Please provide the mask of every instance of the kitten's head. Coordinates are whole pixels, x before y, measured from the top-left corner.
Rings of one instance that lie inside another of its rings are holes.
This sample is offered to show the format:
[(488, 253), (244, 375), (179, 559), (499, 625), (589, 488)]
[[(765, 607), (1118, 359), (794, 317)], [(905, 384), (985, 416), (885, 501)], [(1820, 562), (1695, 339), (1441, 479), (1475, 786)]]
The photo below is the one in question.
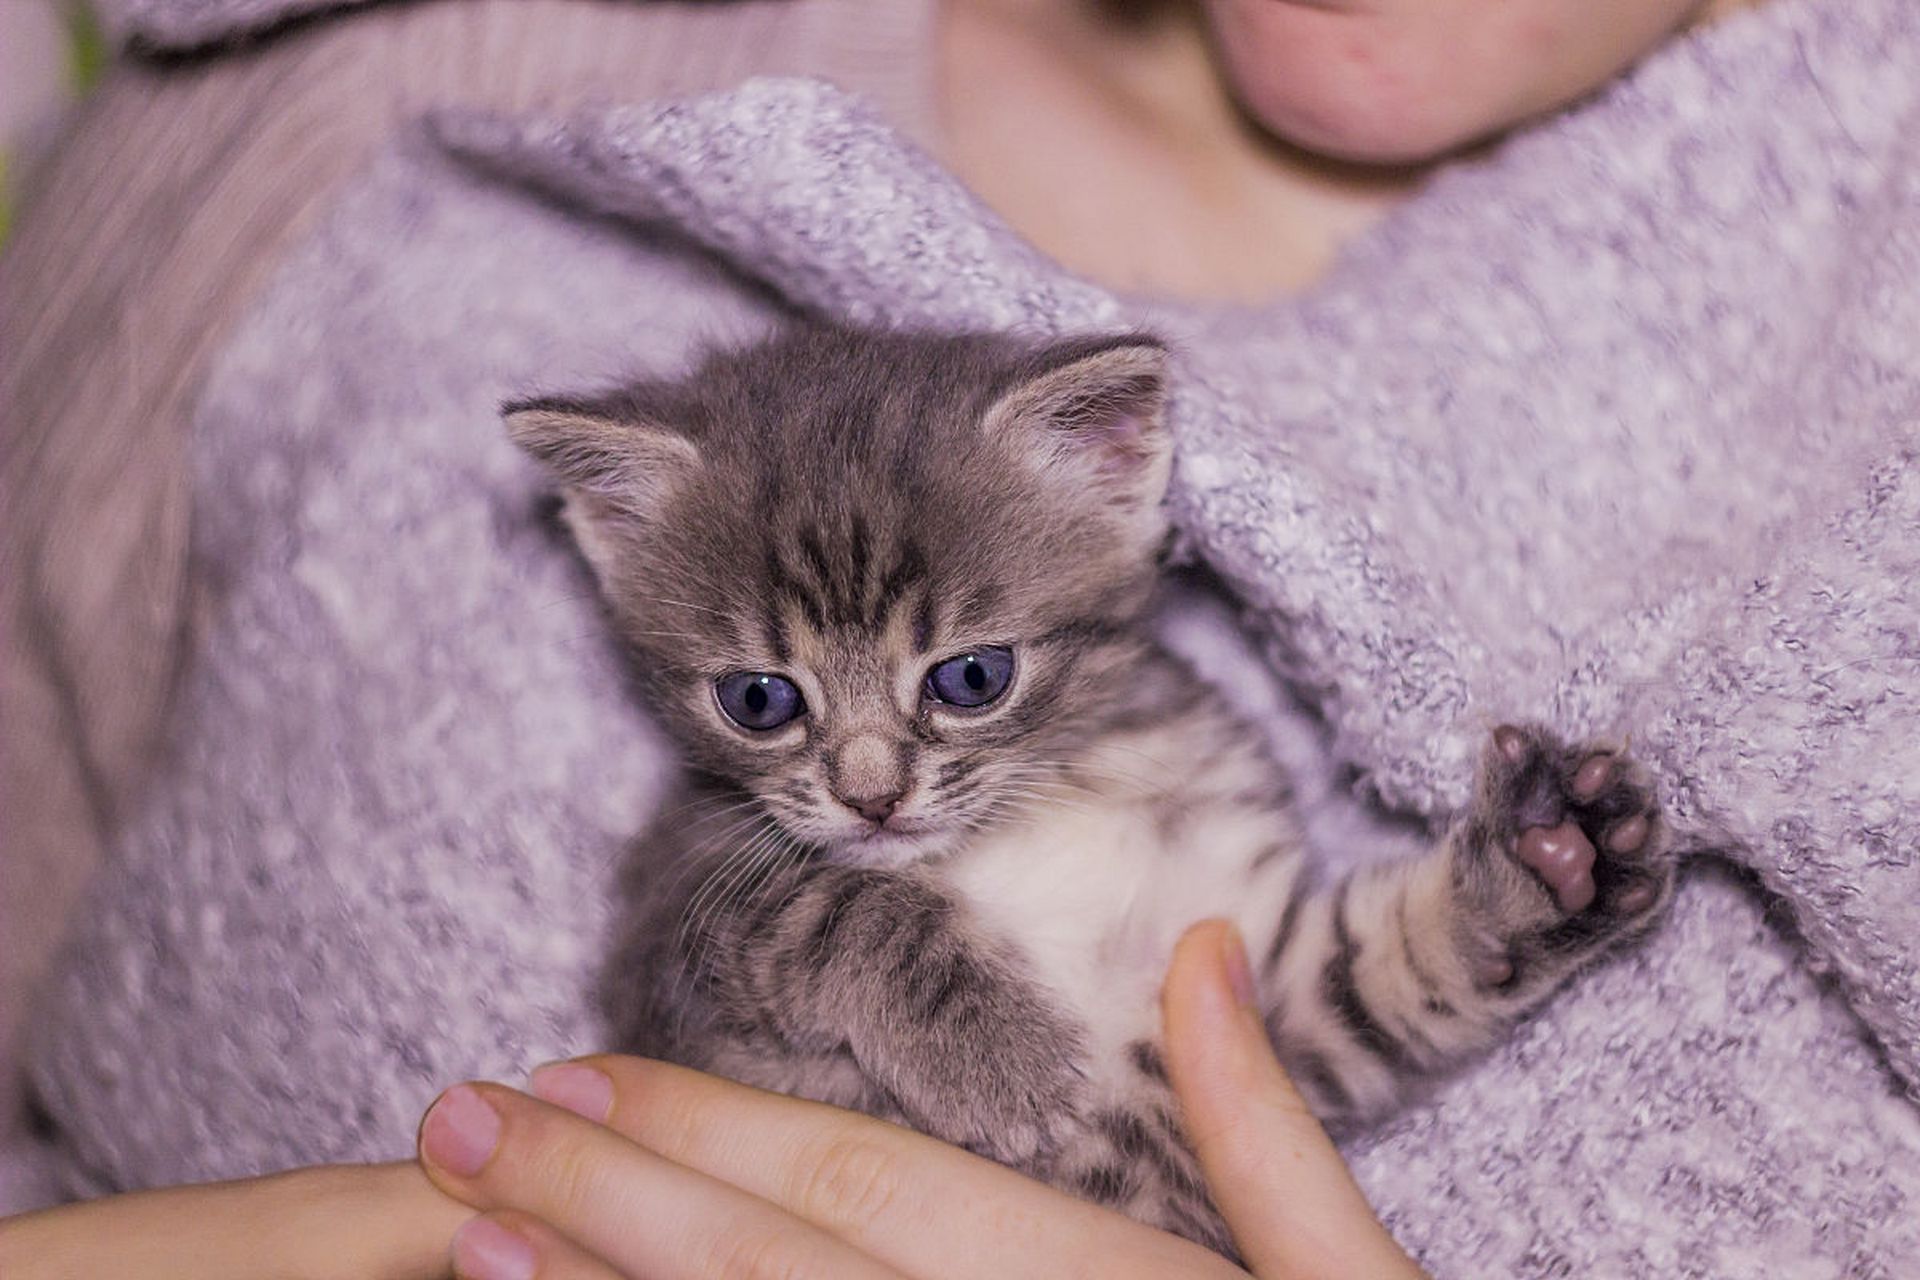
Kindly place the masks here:
[(747, 789), (783, 831), (832, 857), (895, 865), (946, 850), (967, 834), (1048, 796), (1061, 766), (1124, 701), (1139, 642), (1133, 628), (1150, 592), (1166, 527), (1160, 508), (1170, 457), (1162, 418), (1165, 348), (1140, 334), (1031, 347), (992, 337), (925, 337), (800, 326), (761, 346), (712, 356), (686, 381), (634, 385), (599, 397), (531, 400), (506, 407), (512, 437), (562, 480), (568, 520), (637, 659), (652, 700), (694, 765)]

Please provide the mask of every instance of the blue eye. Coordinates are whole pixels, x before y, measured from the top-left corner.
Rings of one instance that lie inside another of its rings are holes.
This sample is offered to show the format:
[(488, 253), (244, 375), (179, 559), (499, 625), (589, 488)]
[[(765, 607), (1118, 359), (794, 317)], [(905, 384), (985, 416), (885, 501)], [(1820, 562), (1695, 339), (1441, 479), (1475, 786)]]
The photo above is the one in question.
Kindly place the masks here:
[(715, 684), (716, 697), (721, 708), (730, 720), (747, 730), (764, 731), (779, 727), (805, 713), (805, 703), (798, 688), (785, 677), (768, 673), (741, 672), (721, 677)]
[(1015, 661), (1010, 649), (991, 645), (942, 662), (929, 671), (926, 680), (926, 693), (935, 700), (961, 707), (978, 707), (992, 702), (1001, 696), (1011, 683)]

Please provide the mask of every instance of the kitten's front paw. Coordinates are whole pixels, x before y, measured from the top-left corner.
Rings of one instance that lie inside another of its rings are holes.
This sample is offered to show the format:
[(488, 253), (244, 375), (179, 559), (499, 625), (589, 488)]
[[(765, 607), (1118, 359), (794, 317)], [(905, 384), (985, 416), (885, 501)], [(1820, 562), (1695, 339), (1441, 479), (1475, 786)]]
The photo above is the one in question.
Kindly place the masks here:
[(1646, 925), (1671, 894), (1674, 870), (1657, 801), (1645, 770), (1621, 751), (1597, 744), (1570, 748), (1546, 729), (1505, 725), (1497, 729), (1484, 764), (1480, 796), (1467, 830), (1466, 886), (1478, 910), (1478, 937), (1468, 940), (1477, 979), (1489, 986), (1504, 985), (1531, 959), (1577, 959)]
[(1080, 1114), (1084, 1077), (1078, 1065), (1083, 1050), (1079, 1032), (1038, 993), (1010, 974), (982, 981), (983, 971), (964, 960), (952, 966), (938, 958), (927, 958), (909, 974), (909, 989), (932, 994), (935, 1016), (925, 1016), (925, 1003), (885, 1082), (914, 1127), (996, 1161), (1036, 1174), (1043, 1171)]
[(903, 1101), (917, 1128), (1003, 1164), (1037, 1175), (1045, 1168), (1076, 1121), (1083, 1078), (1064, 1051), (1071, 1043), (1058, 1026), (1034, 1024), (1024, 1029), (1038, 1034), (1026, 1036), (1004, 1025), (996, 1036), (982, 1036), (935, 1061), (922, 1061), (913, 1081), (903, 1081)]

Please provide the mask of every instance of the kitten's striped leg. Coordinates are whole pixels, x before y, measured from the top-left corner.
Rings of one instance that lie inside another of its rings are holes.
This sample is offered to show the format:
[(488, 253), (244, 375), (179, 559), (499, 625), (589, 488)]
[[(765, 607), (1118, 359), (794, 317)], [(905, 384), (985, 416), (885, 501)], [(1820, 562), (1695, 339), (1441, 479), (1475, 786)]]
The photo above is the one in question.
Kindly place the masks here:
[(1388, 1110), (1415, 1085), (1503, 1039), (1510, 1025), (1601, 949), (1646, 927), (1671, 895), (1673, 867), (1648, 778), (1635, 763), (1606, 747), (1567, 748), (1546, 730), (1508, 727), (1499, 729), (1485, 761), (1477, 803), (1434, 854), (1407, 863), (1365, 870), (1293, 904), (1281, 936), (1267, 955), (1263, 975), (1276, 1044), (1317, 1112), (1327, 1119), (1363, 1119)]

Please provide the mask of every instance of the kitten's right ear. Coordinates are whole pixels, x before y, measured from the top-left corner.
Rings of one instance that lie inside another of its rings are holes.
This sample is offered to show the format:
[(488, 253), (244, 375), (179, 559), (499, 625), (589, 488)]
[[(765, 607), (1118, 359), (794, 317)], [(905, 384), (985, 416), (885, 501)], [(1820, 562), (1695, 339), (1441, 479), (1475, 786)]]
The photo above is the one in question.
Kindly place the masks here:
[(547, 468), (562, 482), (566, 504), (562, 515), (591, 566), (603, 582), (607, 580), (625, 532), (649, 519), (672, 489), (700, 465), (699, 449), (685, 435), (659, 424), (594, 403), (560, 399), (537, 399), (507, 403), (501, 408), (511, 440)]

